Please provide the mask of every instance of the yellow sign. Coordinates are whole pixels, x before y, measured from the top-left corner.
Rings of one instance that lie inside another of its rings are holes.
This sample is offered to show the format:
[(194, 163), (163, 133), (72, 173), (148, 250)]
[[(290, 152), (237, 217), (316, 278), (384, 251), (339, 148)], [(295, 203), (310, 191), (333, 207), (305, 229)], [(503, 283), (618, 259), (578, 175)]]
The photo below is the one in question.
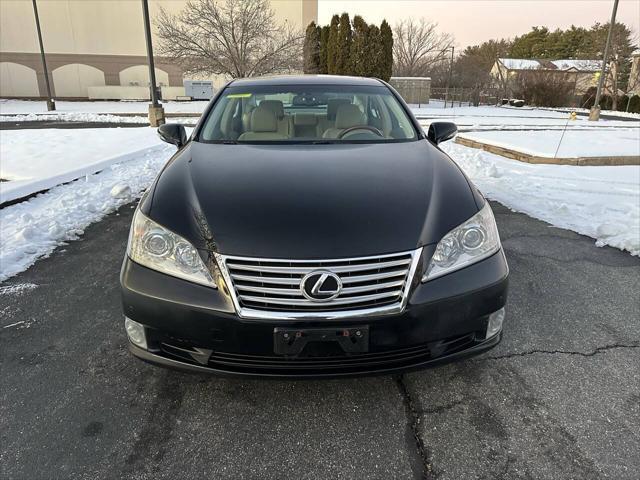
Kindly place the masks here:
[(252, 93), (240, 93), (238, 94), (231, 94), (227, 95), (227, 98), (250, 98), (252, 95)]

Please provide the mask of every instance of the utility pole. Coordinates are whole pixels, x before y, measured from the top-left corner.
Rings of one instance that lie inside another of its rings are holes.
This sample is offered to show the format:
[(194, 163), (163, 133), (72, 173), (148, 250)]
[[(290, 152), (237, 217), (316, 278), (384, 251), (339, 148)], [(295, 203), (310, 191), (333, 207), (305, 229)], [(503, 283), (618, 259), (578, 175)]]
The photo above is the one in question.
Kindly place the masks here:
[(143, 15), (149, 71), (150, 82), (149, 83), (151, 104), (149, 106), (149, 122), (152, 127), (156, 127), (165, 123), (164, 111), (163, 107), (159, 104), (156, 85), (155, 68), (153, 54), (152, 39), (149, 14), (148, 0), (142, 0)]
[[(599, 78), (594, 106), (590, 109), (589, 120), (592, 121), (598, 121), (600, 117), (600, 113), (601, 109), (600, 104), (601, 96), (604, 82), (606, 78), (606, 71), (609, 53), (612, 34), (614, 26), (619, 0), (614, 0), (614, 3), (604, 52), (602, 68)], [(616, 95), (617, 91), (612, 93)]]
[(37, 31), (40, 49), (42, 65), (44, 73), (45, 84), (47, 91), (47, 111), (55, 111), (55, 103), (52, 97), (51, 89), (45, 55), (44, 50), (42, 35), (40, 25), (38, 12), (36, 0), (32, 0), (34, 12)]
[[(452, 80), (452, 74), (454, 59), (454, 46), (451, 46), (451, 59), (448, 77), (446, 86), (445, 97), (444, 108), (448, 107), (447, 106), (448, 97), (450, 85)], [(452, 109), (453, 107), (453, 100), (452, 102)]]

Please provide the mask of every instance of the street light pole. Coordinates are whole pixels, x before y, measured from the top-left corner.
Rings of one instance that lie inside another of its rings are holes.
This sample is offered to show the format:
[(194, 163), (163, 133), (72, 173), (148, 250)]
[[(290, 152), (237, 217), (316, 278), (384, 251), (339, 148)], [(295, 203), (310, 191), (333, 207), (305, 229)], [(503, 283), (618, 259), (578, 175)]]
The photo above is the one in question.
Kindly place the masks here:
[(38, 12), (36, 0), (32, 0), (35, 18), (36, 26), (40, 49), (42, 65), (44, 73), (45, 84), (47, 91), (47, 111), (55, 111), (55, 103), (52, 97), (51, 89), (48, 72), (44, 50), (42, 35), (40, 25)]
[[(614, 3), (604, 52), (602, 68), (599, 78), (594, 106), (590, 109), (589, 120), (592, 121), (598, 121), (600, 117), (600, 112), (601, 110), (600, 103), (603, 86), (606, 76), (606, 71), (609, 53), (612, 34), (614, 26), (619, 0), (614, 0)], [(613, 92), (613, 96), (617, 94), (617, 92)]]
[(149, 84), (151, 104), (149, 106), (149, 121), (151, 126), (156, 127), (165, 123), (164, 112), (163, 107), (159, 105), (156, 85), (155, 68), (153, 54), (152, 39), (149, 14), (148, 0), (142, 0), (143, 16), (146, 42), (146, 46), (149, 69), (149, 76), (150, 80)]
[[(447, 108), (447, 104), (450, 85), (452, 80), (452, 74), (454, 59), (454, 46), (451, 46), (451, 60), (450, 64), (448, 77), (446, 86), (445, 97), (444, 108)], [(453, 107), (453, 100), (452, 102), (452, 109)]]

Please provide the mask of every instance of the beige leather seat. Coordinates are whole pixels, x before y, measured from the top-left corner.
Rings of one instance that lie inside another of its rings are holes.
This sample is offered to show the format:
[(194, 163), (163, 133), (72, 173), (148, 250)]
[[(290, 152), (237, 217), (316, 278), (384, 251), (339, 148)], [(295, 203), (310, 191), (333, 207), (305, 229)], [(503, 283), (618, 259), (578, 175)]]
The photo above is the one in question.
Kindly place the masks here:
[(289, 138), (288, 136), (278, 132), (278, 127), (276, 115), (272, 110), (265, 106), (260, 105), (252, 111), (250, 124), (251, 126), (251, 131), (246, 132), (238, 137), (238, 141), (282, 140)]
[(278, 128), (278, 132), (285, 135), (289, 137), (293, 136), (293, 123), (292, 119), (285, 114), (284, 109), (283, 102), (278, 100), (264, 100), (260, 102), (260, 106), (263, 106), (273, 111), (276, 116)]
[(247, 104), (245, 113), (243, 113), (242, 118), (242, 122), (243, 132), (247, 132), (251, 130), (250, 122), (252, 113), (255, 108), (256, 107), (252, 105), (248, 105)]
[(348, 128), (360, 125), (366, 125), (366, 121), (362, 112), (358, 106), (353, 104), (345, 104), (339, 106), (336, 116), (335, 128), (330, 128), (325, 131), (322, 138), (337, 138), (341, 132)]
[(325, 131), (331, 128), (335, 128), (335, 122), (338, 108), (342, 105), (351, 103), (350, 99), (344, 98), (332, 98), (327, 101), (327, 112), (326, 117), (321, 117), (318, 119), (317, 132), (317, 137), (322, 137)]

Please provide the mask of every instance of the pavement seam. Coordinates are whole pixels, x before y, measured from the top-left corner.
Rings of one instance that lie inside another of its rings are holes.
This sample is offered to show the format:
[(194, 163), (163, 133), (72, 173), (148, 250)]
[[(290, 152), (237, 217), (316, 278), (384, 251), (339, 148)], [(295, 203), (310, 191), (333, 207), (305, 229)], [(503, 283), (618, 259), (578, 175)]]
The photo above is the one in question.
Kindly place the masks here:
[(413, 451), (414, 458), (416, 458), (416, 462), (420, 464), (421, 468), (417, 478), (421, 480), (429, 480), (434, 478), (433, 471), (433, 467), (430, 458), (430, 454), (429, 450), (420, 434), (419, 428), (421, 420), (422, 411), (413, 398), (405, 382), (405, 377), (403, 373), (394, 377), (395, 381), (404, 403), (407, 420), (407, 427), (409, 428), (411, 436), (415, 444)]
[(537, 354), (564, 355), (574, 355), (586, 357), (591, 357), (605, 352), (610, 350), (619, 349), (631, 349), (640, 348), (640, 343), (633, 343), (631, 344), (612, 344), (599, 347), (590, 352), (585, 352), (561, 350), (538, 350), (538, 349), (495, 356), (489, 356), (479, 360), (498, 360)]

